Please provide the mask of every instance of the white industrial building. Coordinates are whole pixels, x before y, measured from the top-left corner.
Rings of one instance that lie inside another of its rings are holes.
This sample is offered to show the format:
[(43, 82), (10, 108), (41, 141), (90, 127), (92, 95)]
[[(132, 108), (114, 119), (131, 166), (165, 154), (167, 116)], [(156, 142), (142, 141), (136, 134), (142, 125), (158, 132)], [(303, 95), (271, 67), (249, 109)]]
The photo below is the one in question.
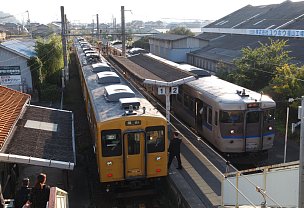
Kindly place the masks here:
[(31, 56), (35, 56), (35, 52), (34, 48), (35, 44), (35, 41), (31, 39), (25, 40), (12, 40), (0, 43), (0, 85), (5, 86), (12, 89), (27, 93), (32, 94), (33, 90), (32, 79), (30, 68), (27, 63)]
[(208, 43), (209, 42), (194, 37), (184, 36), (186, 35), (164, 34), (158, 34), (150, 37), (149, 40), (150, 48), (150, 52), (165, 59), (180, 63), (184, 63), (187, 62), (187, 53), (197, 50), (207, 45)]

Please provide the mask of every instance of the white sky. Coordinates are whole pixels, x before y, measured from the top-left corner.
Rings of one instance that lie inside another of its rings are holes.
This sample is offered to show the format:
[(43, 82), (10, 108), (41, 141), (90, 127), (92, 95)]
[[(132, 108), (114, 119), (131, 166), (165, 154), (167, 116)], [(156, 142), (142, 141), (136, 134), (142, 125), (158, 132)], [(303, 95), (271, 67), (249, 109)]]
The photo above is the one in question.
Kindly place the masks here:
[[(154, 21), (159, 20), (163, 21), (202, 20), (215, 20), (227, 15), (249, 4), (255, 6), (259, 5), (276, 4), (282, 3), (285, 0), (148, 0), (81, 0), (83, 1), (75, 0), (9, 0), (1, 2), (0, 12), (1, 11), (15, 15), (18, 20), (22, 21), (27, 19), (27, 13), (24, 11), (28, 10), (30, 15), (31, 22), (37, 22), (45, 24), (55, 21), (60, 21), (60, 6), (64, 6), (65, 12), (69, 21), (74, 22), (87, 23), (91, 23), (93, 18), (96, 23), (96, 14), (99, 14), (99, 23), (107, 23), (112, 22), (112, 18), (115, 17), (118, 24), (120, 22), (120, 12), (121, 6), (125, 6), (125, 10), (130, 10), (133, 12), (126, 11), (125, 14), (126, 22), (129, 22), (133, 20)], [(293, 0), (293, 2), (301, 0)]]

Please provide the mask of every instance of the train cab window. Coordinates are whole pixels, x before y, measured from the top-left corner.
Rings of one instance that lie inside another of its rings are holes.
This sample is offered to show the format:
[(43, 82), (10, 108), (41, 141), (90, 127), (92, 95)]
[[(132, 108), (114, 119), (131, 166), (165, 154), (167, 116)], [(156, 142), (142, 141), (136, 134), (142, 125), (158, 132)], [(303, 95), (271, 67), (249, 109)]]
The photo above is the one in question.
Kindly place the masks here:
[(140, 154), (140, 133), (129, 133), (127, 134), (128, 148), (128, 155), (133, 155)]
[(264, 111), (264, 115), (263, 113), (264, 117), (264, 122), (269, 122), (274, 120), (275, 119), (274, 115), (275, 111), (274, 109), (272, 109)]
[(118, 130), (105, 130), (101, 132), (102, 142), (102, 155), (103, 157), (120, 156), (122, 153), (122, 148), (121, 135), (121, 131), (117, 129)]
[(220, 111), (220, 122), (223, 123), (242, 123), (243, 121), (243, 113), (239, 111)]
[(256, 123), (260, 122), (260, 112), (258, 111), (251, 111), (253, 112), (248, 112), (246, 116), (246, 122), (249, 123)]
[(150, 153), (159, 152), (163, 152), (165, 149), (165, 130), (164, 126), (156, 126), (154, 127), (150, 127), (146, 128), (146, 134), (147, 152)]

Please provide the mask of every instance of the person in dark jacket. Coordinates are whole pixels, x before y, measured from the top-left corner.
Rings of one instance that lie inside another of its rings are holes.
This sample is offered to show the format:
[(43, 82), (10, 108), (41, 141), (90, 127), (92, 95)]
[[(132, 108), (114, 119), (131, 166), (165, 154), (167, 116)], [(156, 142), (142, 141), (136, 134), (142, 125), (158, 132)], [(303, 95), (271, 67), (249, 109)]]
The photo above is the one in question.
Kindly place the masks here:
[(37, 180), (35, 186), (32, 188), (30, 196), (30, 200), (31, 208), (45, 208), (49, 199), (50, 192), (50, 188), (49, 186), (45, 184), (46, 180), (46, 174), (41, 173), (37, 176)]
[(182, 141), (178, 136), (179, 136), (179, 133), (176, 131), (175, 130), (173, 138), (170, 143), (168, 151), (169, 153), (168, 165), (168, 169), (169, 169), (171, 164), (174, 157), (176, 157), (177, 161), (178, 161), (178, 165), (177, 169), (182, 169), (182, 167), (180, 155), (180, 145)]
[(29, 200), (31, 189), (29, 186), (29, 178), (24, 178), (22, 181), (22, 185), (20, 189), (17, 192), (15, 196), (14, 202), (15, 208), (22, 208), (26, 203)]

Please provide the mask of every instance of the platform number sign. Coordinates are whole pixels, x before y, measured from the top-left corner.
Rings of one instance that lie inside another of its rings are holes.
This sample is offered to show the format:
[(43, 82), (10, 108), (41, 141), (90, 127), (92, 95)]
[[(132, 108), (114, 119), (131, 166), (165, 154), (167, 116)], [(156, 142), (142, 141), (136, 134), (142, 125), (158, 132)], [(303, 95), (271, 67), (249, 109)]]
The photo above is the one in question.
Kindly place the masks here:
[(158, 95), (165, 95), (165, 87), (158, 87)]
[[(166, 93), (166, 87), (158, 87), (158, 95), (165, 95)], [(171, 87), (170, 92), (170, 94), (178, 94), (178, 88), (176, 85), (175, 87)]]
[(171, 94), (178, 94), (178, 87), (177, 86), (175, 87), (171, 87)]

